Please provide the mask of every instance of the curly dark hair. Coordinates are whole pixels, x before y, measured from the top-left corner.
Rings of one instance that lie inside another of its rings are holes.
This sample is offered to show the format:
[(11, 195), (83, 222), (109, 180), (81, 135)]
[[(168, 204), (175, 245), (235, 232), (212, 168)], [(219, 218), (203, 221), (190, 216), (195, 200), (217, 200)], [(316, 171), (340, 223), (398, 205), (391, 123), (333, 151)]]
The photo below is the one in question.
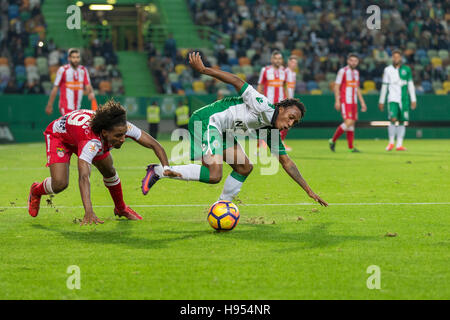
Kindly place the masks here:
[(277, 109), (278, 109), (281, 107), (285, 108), (296, 107), (301, 111), (301, 115), (300, 120), (303, 118), (306, 112), (306, 109), (303, 103), (299, 100), (294, 98), (289, 98), (291, 99), (285, 99), (280, 102), (274, 104)]
[(91, 120), (91, 127), (92, 131), (96, 134), (100, 134), (103, 129), (108, 131), (113, 129), (113, 127), (121, 125), (125, 126), (127, 123), (126, 114), (126, 110), (120, 103), (115, 101), (111, 99), (104, 104), (99, 106), (95, 114)]

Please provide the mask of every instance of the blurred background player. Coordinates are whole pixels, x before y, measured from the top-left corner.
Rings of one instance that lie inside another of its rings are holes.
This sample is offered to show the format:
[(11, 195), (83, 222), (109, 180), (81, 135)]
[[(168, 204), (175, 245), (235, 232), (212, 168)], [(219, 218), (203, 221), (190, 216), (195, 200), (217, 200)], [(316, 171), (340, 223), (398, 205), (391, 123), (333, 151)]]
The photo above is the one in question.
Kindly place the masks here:
[(103, 176), (104, 185), (108, 188), (115, 205), (114, 214), (120, 217), (123, 216), (131, 220), (139, 220), (143, 218), (124, 203), (121, 181), (113, 165), (113, 160), (109, 150), (114, 148), (120, 149), (126, 137), (130, 137), (144, 147), (153, 149), (157, 157), (165, 167), (164, 174), (173, 174), (168, 168), (169, 164), (165, 150), (154, 138), (127, 121), (126, 116), (126, 110), (117, 102), (110, 100), (96, 111), (88, 110), (78, 110), (62, 116), (48, 125), (44, 133), (46, 142), (47, 164), (50, 170), (50, 175), (40, 183), (34, 182), (31, 186), (28, 201), (28, 212), (33, 218), (38, 215), (42, 195), (61, 193), (68, 186), (69, 176), (70, 158), (74, 152), (78, 157), (79, 188), (85, 212), (82, 224), (103, 223), (95, 214), (92, 207), (90, 181), (91, 165), (95, 166)]
[(80, 51), (74, 48), (68, 49), (68, 64), (62, 66), (58, 69), (54, 83), (45, 111), (49, 115), (51, 115), (53, 111), (53, 105), (59, 87), (60, 94), (59, 103), (59, 107), (61, 115), (80, 109), (84, 90), (85, 89), (92, 106), (92, 110), (96, 110), (97, 105), (93, 89), (91, 83), (88, 71), (84, 66), (80, 65)]
[(189, 112), (189, 107), (187, 101), (182, 101), (180, 100), (177, 107), (175, 111), (175, 120), (177, 128), (179, 128), (187, 130), (188, 128), (189, 121), (190, 117)]
[(153, 138), (157, 139), (159, 129), (160, 119), (160, 108), (158, 105), (157, 101), (155, 99), (152, 104), (147, 107), (147, 121), (149, 125), (149, 133)]
[[(286, 82), (286, 74), (285, 70), (283, 66), (283, 57), (280, 51), (276, 50), (271, 53), (271, 65), (263, 67), (260, 72), (260, 74), (258, 82), (257, 91), (261, 93), (268, 98), (269, 102), (273, 104), (280, 102), (287, 97)], [(265, 149), (267, 146), (263, 140), (258, 140), (258, 148), (261, 144)]]
[[(298, 66), (298, 60), (296, 56), (290, 56), (288, 60), (287, 67), (285, 70), (286, 75), (287, 97), (288, 99), (294, 98), (296, 83), (296, 70)], [(287, 135), (288, 131), (289, 130), (283, 130), (281, 131), (280, 132), (281, 138), (285, 146), (286, 151), (290, 151), (293, 149), (285, 143), (285, 139)]]
[[(381, 92), (379, 102), (379, 107), (380, 111), (384, 111), (384, 104), (387, 94), (388, 108), (388, 115), (390, 122), (388, 127), (389, 143), (385, 151), (390, 151), (394, 148), (395, 136), (397, 137), (396, 151), (405, 151), (406, 149), (403, 144), (405, 133), (405, 122), (409, 120), (409, 105), (413, 111), (416, 107), (416, 100), (415, 89), (412, 77), (412, 73), (410, 67), (402, 64), (402, 54), (400, 50), (394, 50), (392, 54), (392, 64), (384, 69)], [(395, 126), (398, 120), (398, 127)]]
[(334, 88), (335, 98), (335, 109), (341, 112), (344, 122), (338, 127), (333, 136), (329, 141), (330, 149), (334, 152), (337, 139), (346, 131), (348, 147), (351, 152), (358, 152), (360, 151), (353, 146), (354, 139), (355, 121), (356, 123), (358, 111), (357, 106), (358, 97), (361, 103), (361, 111), (364, 112), (368, 110), (359, 88), (359, 73), (356, 68), (359, 62), (359, 58), (356, 54), (352, 53), (347, 56), (347, 65), (339, 70), (337, 76)]

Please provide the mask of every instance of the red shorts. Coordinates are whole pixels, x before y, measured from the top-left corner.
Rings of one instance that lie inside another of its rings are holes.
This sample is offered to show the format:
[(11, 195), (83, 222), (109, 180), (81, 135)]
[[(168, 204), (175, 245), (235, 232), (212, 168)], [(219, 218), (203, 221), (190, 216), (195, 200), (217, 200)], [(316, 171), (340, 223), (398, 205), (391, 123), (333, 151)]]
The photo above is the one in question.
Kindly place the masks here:
[[(68, 145), (63, 143), (63, 142), (53, 135), (46, 132), (44, 132), (45, 137), (46, 141), (47, 167), (55, 163), (70, 163), (70, 158), (73, 153), (77, 153), (76, 147), (72, 147)], [(102, 160), (106, 158), (110, 155), (109, 151), (104, 153), (95, 157), (94, 157), (93, 161), (98, 161)]]
[(352, 120), (357, 120), (358, 118), (358, 113), (357, 104), (351, 104), (341, 103), (341, 110), (342, 116), (345, 121), (347, 119)]
[(70, 159), (73, 152), (70, 148), (57, 138), (50, 134), (44, 133), (46, 141), (47, 167), (55, 163), (70, 163)]

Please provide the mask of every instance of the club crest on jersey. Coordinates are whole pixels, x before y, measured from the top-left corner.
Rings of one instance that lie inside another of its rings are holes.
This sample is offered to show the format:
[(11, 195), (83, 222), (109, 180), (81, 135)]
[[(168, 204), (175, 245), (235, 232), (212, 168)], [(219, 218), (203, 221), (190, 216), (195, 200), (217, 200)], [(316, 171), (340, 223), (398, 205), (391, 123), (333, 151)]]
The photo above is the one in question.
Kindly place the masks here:
[(57, 154), (60, 158), (64, 157), (65, 151), (63, 148), (59, 147), (57, 147)]

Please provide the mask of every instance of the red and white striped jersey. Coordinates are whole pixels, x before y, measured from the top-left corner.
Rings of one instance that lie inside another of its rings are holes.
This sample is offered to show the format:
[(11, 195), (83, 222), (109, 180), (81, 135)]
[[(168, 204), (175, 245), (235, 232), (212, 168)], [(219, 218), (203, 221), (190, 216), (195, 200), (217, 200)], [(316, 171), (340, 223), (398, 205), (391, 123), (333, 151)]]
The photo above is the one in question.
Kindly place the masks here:
[(61, 111), (64, 111), (64, 114), (72, 111), (80, 109), (83, 95), (83, 88), (91, 83), (88, 71), (84, 66), (78, 66), (76, 70), (69, 65), (71, 64), (66, 64), (58, 69), (54, 83), (55, 86), (59, 86), (60, 90), (60, 94), (59, 107)]
[(258, 84), (263, 85), (264, 89), (264, 94), (269, 100), (272, 104), (277, 103), (285, 99), (284, 88), (284, 84), (286, 81), (286, 75), (285, 68), (281, 67), (277, 69), (270, 65), (262, 68), (260, 74), (259, 81), (258, 79)]
[(294, 98), (296, 83), (296, 72), (288, 68), (285, 69), (286, 74), (287, 90), (288, 98)]
[(359, 82), (359, 71), (355, 69), (351, 69), (348, 65), (339, 70), (337, 76), (336, 80), (336, 84), (340, 86), (340, 102), (348, 104), (357, 104), (357, 91), (360, 85)]

